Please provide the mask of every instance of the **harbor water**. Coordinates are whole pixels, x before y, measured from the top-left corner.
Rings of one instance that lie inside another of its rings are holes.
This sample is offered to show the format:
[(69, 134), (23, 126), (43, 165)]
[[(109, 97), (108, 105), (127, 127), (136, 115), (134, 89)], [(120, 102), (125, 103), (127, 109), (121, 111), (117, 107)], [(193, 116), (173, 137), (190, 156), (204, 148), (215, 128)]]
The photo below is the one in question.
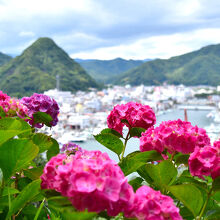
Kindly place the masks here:
[[(203, 128), (208, 126), (212, 123), (211, 122), (207, 117), (207, 113), (208, 115), (209, 111), (199, 110), (188, 110), (187, 113), (188, 117), (188, 121), (192, 123), (191, 124), (195, 126), (196, 125), (199, 127)], [(83, 148), (89, 150), (99, 150), (103, 152), (107, 152), (111, 159), (113, 159), (118, 162), (118, 158), (116, 154), (97, 142), (96, 140), (88, 140), (88, 141), (78, 144)], [(156, 126), (157, 126), (163, 121), (171, 120), (175, 120), (179, 119), (184, 120), (184, 110), (176, 109), (172, 109), (174, 110), (169, 110), (165, 112), (164, 112), (157, 116), (157, 121)], [(125, 155), (126, 155), (134, 151), (139, 150), (139, 139), (137, 138), (133, 138), (129, 140), (125, 153)]]

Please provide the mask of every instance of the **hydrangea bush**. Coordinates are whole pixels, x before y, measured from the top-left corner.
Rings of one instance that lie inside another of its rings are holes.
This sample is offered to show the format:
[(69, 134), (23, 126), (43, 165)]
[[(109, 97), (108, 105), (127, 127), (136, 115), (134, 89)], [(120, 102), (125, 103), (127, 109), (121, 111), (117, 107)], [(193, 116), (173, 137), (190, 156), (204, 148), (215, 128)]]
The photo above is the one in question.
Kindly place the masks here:
[[(203, 220), (220, 219), (220, 140), (212, 144), (205, 130), (196, 126), (192, 126), (190, 122), (178, 120), (162, 122), (158, 127), (154, 127), (156, 120), (155, 114), (149, 106), (131, 102), (121, 105), (116, 105), (110, 113), (107, 119), (108, 127), (93, 137), (100, 143), (118, 155), (118, 162), (111, 160), (107, 154), (99, 151), (87, 151), (76, 144), (69, 142), (60, 147), (56, 140), (52, 137), (40, 132), (40, 128), (44, 126), (54, 127), (58, 121), (59, 108), (56, 101), (42, 94), (34, 94), (30, 97), (25, 97), (20, 100), (14, 99), (0, 91), (0, 157), (1, 179), (0, 202), (0, 219), (25, 219), (29, 220), (46, 219), (58, 220), (63, 219), (128, 219), (151, 220), (171, 220), (190, 219)], [(140, 138), (140, 150), (126, 155), (127, 142), (132, 138)], [(46, 158), (47, 162), (45, 166), (39, 166), (36, 160), (42, 153)]]

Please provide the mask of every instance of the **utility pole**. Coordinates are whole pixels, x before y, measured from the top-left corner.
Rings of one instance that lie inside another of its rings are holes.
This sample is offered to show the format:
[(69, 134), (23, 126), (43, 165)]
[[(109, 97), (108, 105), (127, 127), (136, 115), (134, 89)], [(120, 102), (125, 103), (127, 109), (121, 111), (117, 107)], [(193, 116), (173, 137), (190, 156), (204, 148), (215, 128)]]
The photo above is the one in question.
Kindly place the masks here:
[(60, 88), (60, 76), (58, 75), (56, 75), (56, 88), (59, 92)]

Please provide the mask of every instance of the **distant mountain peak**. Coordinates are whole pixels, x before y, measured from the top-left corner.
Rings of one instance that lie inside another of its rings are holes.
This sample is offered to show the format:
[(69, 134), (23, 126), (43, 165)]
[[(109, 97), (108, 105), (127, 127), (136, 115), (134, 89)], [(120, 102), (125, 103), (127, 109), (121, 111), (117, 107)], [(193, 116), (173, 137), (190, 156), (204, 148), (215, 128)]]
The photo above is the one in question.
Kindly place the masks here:
[(56, 75), (60, 75), (60, 87), (62, 90), (69, 91), (86, 90), (90, 87), (99, 87), (95, 80), (91, 78), (81, 66), (72, 59), (69, 56), (63, 49), (56, 45), (56, 44), (52, 39), (44, 37), (37, 39), (34, 43), (24, 50), (22, 54), (13, 59), (7, 64), (1, 67), (0, 68), (0, 88), (4, 91), (15, 96), (24, 95), (28, 95), (34, 92), (40, 93), (46, 90), (56, 88)]

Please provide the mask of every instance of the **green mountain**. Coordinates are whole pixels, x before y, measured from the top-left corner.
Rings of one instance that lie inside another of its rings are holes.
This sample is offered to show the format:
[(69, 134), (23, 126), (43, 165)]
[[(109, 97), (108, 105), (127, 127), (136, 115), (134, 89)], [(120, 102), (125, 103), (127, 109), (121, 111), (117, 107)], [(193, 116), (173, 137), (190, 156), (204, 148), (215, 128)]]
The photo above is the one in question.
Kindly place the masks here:
[(80, 63), (81, 66), (94, 78), (98, 81), (104, 83), (111, 83), (117, 75), (122, 73), (128, 70), (143, 64), (144, 61), (138, 60), (127, 60), (120, 58), (115, 58), (117, 59), (109, 60), (87, 60), (75, 59), (76, 62)]
[(46, 38), (40, 38), (24, 51), (21, 55), (16, 57), (4, 65), (0, 67), (0, 89), (9, 94), (15, 96), (20, 96), (29, 95), (35, 92), (41, 93), (48, 89), (52, 89), (56, 87), (56, 76), (59, 75), (60, 77), (60, 86), (61, 90), (67, 90), (73, 92), (79, 90), (86, 90), (90, 87), (98, 87), (98, 85), (92, 77), (88, 75), (84, 69), (77, 63), (69, 57), (67, 53), (56, 45), (52, 39)]
[(9, 56), (0, 52), (0, 66), (8, 62), (13, 58)]
[(117, 84), (126, 84), (137, 85), (141, 84), (150, 85), (158, 85), (164, 82), (171, 84), (197, 85), (209, 85), (216, 86), (220, 84), (220, 44), (216, 45), (212, 45), (204, 47), (199, 50), (179, 56), (173, 57), (169, 59), (158, 59), (144, 63), (140, 66), (126, 72), (117, 77), (114, 82)]

